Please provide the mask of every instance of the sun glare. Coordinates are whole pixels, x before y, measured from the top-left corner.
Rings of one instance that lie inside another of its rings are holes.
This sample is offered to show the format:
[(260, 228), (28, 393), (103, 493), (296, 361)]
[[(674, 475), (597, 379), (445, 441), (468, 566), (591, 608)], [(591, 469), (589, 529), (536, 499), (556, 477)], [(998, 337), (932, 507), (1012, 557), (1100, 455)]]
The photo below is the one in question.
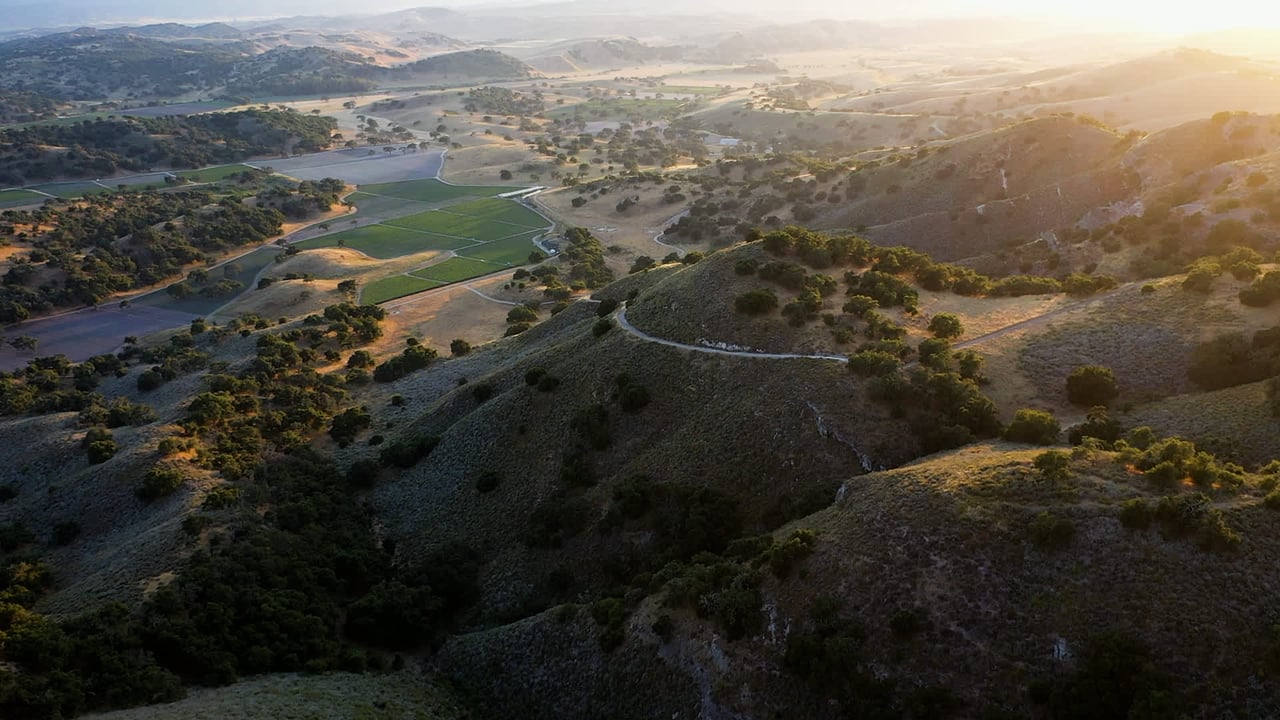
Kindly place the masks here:
[[(1071, 12), (1091, 21), (1101, 23), (1100, 29), (1106, 29), (1106, 23), (1113, 22), (1120, 29), (1132, 29), (1146, 32), (1180, 34), (1263, 27), (1280, 27), (1280, 4), (1264, 0), (1225, 0), (1209, 3), (1192, 0), (1177, 0), (1129, 2), (1115, 2), (1108, 0), (1080, 0), (1068, 6)], [(1045, 13), (1050, 15), (1062, 12), (1064, 6), (1055, 5)]]

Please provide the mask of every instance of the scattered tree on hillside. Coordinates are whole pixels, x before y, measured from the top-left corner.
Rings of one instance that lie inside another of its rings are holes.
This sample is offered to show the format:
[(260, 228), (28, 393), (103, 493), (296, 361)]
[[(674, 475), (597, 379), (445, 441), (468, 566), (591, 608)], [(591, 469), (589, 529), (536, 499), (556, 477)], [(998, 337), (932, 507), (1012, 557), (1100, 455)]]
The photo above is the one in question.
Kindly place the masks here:
[(936, 338), (949, 339), (955, 338), (961, 336), (964, 332), (962, 323), (956, 315), (949, 313), (941, 313), (932, 317), (928, 325), (928, 329)]
[(1098, 366), (1083, 366), (1077, 368), (1068, 376), (1066, 386), (1069, 401), (1074, 404), (1089, 407), (1107, 405), (1118, 396), (1119, 391), (1114, 373), (1110, 368)]

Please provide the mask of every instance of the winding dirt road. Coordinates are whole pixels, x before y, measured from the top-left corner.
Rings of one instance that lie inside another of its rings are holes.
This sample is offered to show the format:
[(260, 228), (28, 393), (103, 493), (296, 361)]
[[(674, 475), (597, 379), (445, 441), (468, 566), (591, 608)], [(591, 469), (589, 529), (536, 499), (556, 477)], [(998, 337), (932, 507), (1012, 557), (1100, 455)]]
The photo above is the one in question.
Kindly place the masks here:
[[(626, 307), (622, 306), (615, 314), (618, 324), (630, 334), (644, 341), (684, 350), (709, 354), (767, 360), (784, 360), (803, 359), (847, 363), (849, 358), (845, 355), (827, 354), (809, 354), (771, 353), (762, 351), (721, 349), (713, 346), (688, 344), (652, 336), (636, 328), (626, 317)], [(1090, 303), (1113, 296), (1137, 284), (1127, 283), (1107, 292), (1084, 299), (1032, 318), (1027, 319), (953, 345), (954, 350), (968, 349), (1020, 330), (1041, 326), (1060, 316), (1076, 310)]]

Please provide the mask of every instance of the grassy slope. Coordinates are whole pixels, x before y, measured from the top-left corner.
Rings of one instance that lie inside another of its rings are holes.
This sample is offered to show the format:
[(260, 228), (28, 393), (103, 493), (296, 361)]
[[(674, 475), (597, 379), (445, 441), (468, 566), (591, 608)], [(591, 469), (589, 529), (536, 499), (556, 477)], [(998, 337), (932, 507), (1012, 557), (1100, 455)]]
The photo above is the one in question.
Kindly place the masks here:
[(86, 716), (98, 720), (247, 720), (272, 716), (280, 720), (325, 717), (339, 717), (364, 720), (387, 718), (398, 720), (453, 720), (471, 716), (441, 685), (414, 672), (404, 671), (393, 674), (375, 674), (281, 675), (260, 677), (221, 688), (195, 690), (185, 699), (174, 703)]
[[(609, 413), (613, 445), (590, 456), (600, 484), (585, 494), (593, 506), (604, 506), (617, 482), (633, 475), (713, 487), (736, 497), (752, 525), (781, 502), (830, 485), (831, 479), (861, 472), (857, 454), (838, 440), (822, 436), (821, 423), (862, 444), (861, 450), (885, 463), (909, 456), (901, 429), (882, 411), (861, 401), (857, 382), (840, 366), (804, 361), (775, 364), (686, 353), (639, 341), (615, 329), (599, 339), (589, 332), (595, 318), (590, 305), (575, 305), (533, 332), (556, 333), (554, 342), (519, 343), (530, 355), (486, 376), (467, 375), (473, 382), (486, 381), (498, 391), (494, 398), (478, 406), (466, 386), (447, 398), (440, 410), (418, 421), (424, 431), (442, 434), (442, 443), (427, 460), (376, 489), (374, 501), (389, 534), (410, 557), (453, 537), (483, 548), (493, 560), (486, 572), (486, 596), (490, 610), (503, 613), (541, 585), (555, 566), (571, 567), (580, 584), (594, 581), (609, 555), (622, 549), (615, 540), (605, 540), (588, 531), (557, 553), (528, 548), (522, 543), (533, 508), (563, 487), (558, 478), (563, 453), (577, 438), (568, 421), (580, 409), (601, 401)], [(653, 402), (636, 415), (625, 415), (609, 398), (616, 374), (624, 372), (649, 389)], [(541, 365), (564, 382), (554, 393), (539, 393), (523, 383), (524, 370)], [(475, 490), (476, 477), (492, 470), (503, 479), (497, 491), (482, 495)], [(411, 397), (421, 376), (392, 384), (394, 391)]]
[[(1266, 687), (1243, 690), (1266, 648), (1270, 614), (1255, 592), (1278, 581), (1273, 559), (1280, 550), (1280, 534), (1273, 514), (1259, 505), (1257, 492), (1219, 502), (1231, 524), (1247, 538), (1237, 557), (1207, 554), (1186, 541), (1162, 539), (1158, 531), (1126, 531), (1116, 519), (1120, 500), (1145, 494), (1142, 483), (1105, 458), (1077, 463), (1075, 477), (1060, 487), (1045, 484), (1029, 464), (1037, 452), (1006, 444), (973, 446), (899, 469), (850, 479), (840, 502), (792, 525), (818, 532), (816, 551), (784, 583), (768, 575), (763, 587), (768, 627), (760, 636), (729, 644), (686, 611), (661, 607), (660, 596), (644, 602), (627, 624), (628, 640), (604, 669), (653, 679), (639, 689), (618, 678), (608, 705), (622, 714), (655, 691), (673, 703), (688, 697), (686, 686), (667, 679), (674, 672), (703, 687), (703, 704), (729, 716), (827, 718), (832, 709), (815, 699), (780, 663), (787, 636), (806, 630), (814, 598), (829, 597), (864, 630), (863, 661), (905, 686), (945, 686), (960, 703), (961, 717), (979, 716), (995, 708), (1012, 717), (1034, 716), (1025, 684), (1060, 677), (1071, 670), (1072, 662), (1053, 659), (1056, 646), (1075, 656), (1096, 633), (1117, 630), (1139, 635), (1155, 649), (1156, 662), (1195, 701), (1218, 707), (1269, 696)], [(530, 622), (453, 640), (443, 651), (448, 672), (479, 690), (484, 713), (547, 719), (580, 695), (550, 692), (548, 684), (573, 678), (571, 669), (549, 680), (541, 668), (589, 666), (577, 622), (558, 608)], [(1029, 542), (1029, 522), (1048, 505), (1075, 525), (1076, 537), (1064, 551), (1046, 551)], [(889, 621), (900, 610), (915, 610), (923, 629), (912, 639), (894, 638)], [(675, 617), (674, 640), (661, 641), (648, 626), (660, 612)], [(494, 676), (483, 671), (500, 658), (510, 672)], [(590, 693), (591, 683), (577, 683), (582, 694)]]

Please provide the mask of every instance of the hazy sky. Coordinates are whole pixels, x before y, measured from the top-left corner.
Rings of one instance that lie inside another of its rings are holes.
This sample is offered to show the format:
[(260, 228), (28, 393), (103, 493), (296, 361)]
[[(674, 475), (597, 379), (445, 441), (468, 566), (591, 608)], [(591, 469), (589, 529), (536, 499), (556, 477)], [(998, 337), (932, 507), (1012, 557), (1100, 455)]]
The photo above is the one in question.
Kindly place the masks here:
[[(1038, 17), (1062, 21), (1064, 31), (1077, 30), (1080, 20), (1097, 30), (1137, 30), (1184, 33), (1237, 27), (1280, 26), (1280, 0), (1072, 0), (1053, 4), (1026, 0), (790, 0), (780, 3), (775, 0), (596, 0), (574, 4), (573, 12), (634, 12), (648, 10), (665, 13), (734, 12), (765, 16), (782, 13), (778, 19), (785, 22), (820, 17), (883, 20), (929, 17), (966, 17), (985, 16)], [(217, 0), (213, 2), (182, 3), (171, 0), (0, 0), (0, 30), (5, 23), (6, 8), (12, 19), (43, 15), (64, 22), (85, 22), (108, 18), (126, 21), (142, 19), (192, 19), (214, 17), (243, 19), (284, 14), (364, 14), (422, 6), (473, 8), (521, 5), (557, 5), (562, 0), (362, 0), (353, 3), (348, 0)]]

